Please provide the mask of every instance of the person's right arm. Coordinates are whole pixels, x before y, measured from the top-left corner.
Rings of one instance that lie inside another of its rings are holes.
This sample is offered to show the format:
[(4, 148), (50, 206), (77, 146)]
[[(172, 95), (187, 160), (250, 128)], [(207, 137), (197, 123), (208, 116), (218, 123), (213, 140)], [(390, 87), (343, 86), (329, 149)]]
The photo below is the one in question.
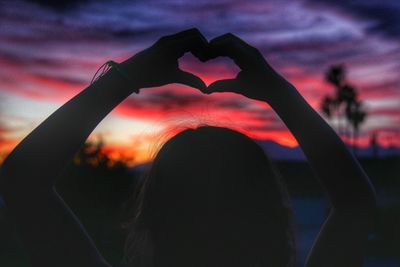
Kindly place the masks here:
[(163, 37), (151, 47), (135, 55), (120, 65), (123, 70), (131, 76), (131, 84), (124, 77), (113, 68), (97, 81), (89, 86), (66, 103), (52, 114), (19, 143), (5, 160), (1, 168), (0, 179), (0, 190), (6, 204), (8, 211), (16, 225), (26, 251), (31, 261), (32, 266), (43, 267), (47, 266), (62, 267), (99, 267), (109, 266), (102, 257), (88, 234), (77, 218), (57, 193), (54, 186), (57, 177), (62, 170), (71, 160), (89, 135), (105, 116), (134, 91), (140, 88), (159, 86), (171, 83), (182, 83), (202, 90), (206, 86), (198, 77), (179, 69), (177, 60), (186, 52), (206, 46), (207, 42), (198, 30), (194, 29)]
[(280, 117), (292, 133), (300, 145), (317, 177), (328, 195), (332, 208), (320, 232), (308, 257), (306, 267), (355, 267), (362, 266), (364, 248), (373, 220), (376, 202), (374, 189), (369, 179), (355, 158), (348, 150), (340, 138), (335, 132), (304, 99), (293, 86), (272, 69), (258, 50), (231, 34), (228, 34), (211, 40), (210, 45), (216, 54), (231, 57), (241, 69), (236, 79), (217, 81), (209, 86), (208, 92), (234, 92), (256, 100), (267, 102)]

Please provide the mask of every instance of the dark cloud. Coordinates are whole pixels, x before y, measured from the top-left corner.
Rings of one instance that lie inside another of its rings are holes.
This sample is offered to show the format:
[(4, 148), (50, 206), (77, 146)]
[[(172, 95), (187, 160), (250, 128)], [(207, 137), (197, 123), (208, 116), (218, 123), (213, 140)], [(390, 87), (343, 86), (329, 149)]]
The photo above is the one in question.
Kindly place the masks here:
[(32, 66), (34, 67), (39, 65), (43, 67), (54, 68), (62, 68), (67, 66), (68, 64), (69, 63), (59, 59), (38, 57), (34, 55), (22, 55), (5, 51), (2, 51), (0, 58), (2, 61), (2, 63), (8, 66), (21, 67), (23, 66), (28, 67)]
[(78, 6), (87, 2), (89, 1), (87, 0), (29, 0), (27, 1), (32, 2), (38, 4), (42, 6), (48, 7), (54, 10), (59, 11), (65, 11), (70, 10), (77, 7)]
[(137, 40), (150, 39), (156, 40), (160, 36), (180, 30), (178, 29), (171, 29), (171, 27), (159, 25), (155, 26), (148, 26), (139, 28), (131, 27), (123, 25), (115, 28), (106, 29), (106, 33), (113, 37), (120, 39), (133, 39)]
[(374, 33), (380, 33), (388, 37), (400, 37), (400, 2), (397, 0), (383, 0), (379, 1), (375, 0), (356, 0), (352, 1), (344, 0), (310, 0), (309, 2), (313, 5), (319, 6), (322, 4), (328, 5), (339, 10), (341, 10), (353, 15), (360, 19), (363, 19), (370, 22), (370, 25), (366, 27), (367, 32)]

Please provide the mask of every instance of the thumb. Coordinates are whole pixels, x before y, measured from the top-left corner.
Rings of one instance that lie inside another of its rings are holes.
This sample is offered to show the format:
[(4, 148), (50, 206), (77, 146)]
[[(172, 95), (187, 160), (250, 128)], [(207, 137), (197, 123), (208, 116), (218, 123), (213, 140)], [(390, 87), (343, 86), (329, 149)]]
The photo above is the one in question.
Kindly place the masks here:
[(235, 79), (226, 79), (224, 80), (219, 80), (212, 83), (208, 86), (207, 91), (208, 94), (215, 92), (233, 92), (237, 93), (238, 92), (240, 88), (237, 80)]
[(205, 91), (207, 87), (205, 83), (197, 76), (191, 73), (185, 71), (179, 70), (179, 71), (176, 76), (175, 81), (177, 83), (178, 83), (190, 86), (198, 89), (202, 92), (205, 93)]

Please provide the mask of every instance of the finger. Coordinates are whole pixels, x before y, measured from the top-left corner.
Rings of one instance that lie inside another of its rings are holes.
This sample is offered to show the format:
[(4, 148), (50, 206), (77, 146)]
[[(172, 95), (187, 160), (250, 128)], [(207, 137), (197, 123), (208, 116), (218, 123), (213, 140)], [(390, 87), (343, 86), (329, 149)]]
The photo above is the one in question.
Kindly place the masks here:
[(205, 93), (207, 88), (206, 84), (197, 76), (191, 73), (184, 71), (180, 70), (177, 74), (174, 80), (174, 82), (187, 85), (198, 89), (202, 92)]
[(242, 69), (250, 64), (250, 60), (253, 55), (255, 48), (251, 46), (238, 37), (230, 33), (228, 33), (215, 38), (210, 41), (210, 47), (212, 51), (212, 57), (222, 56), (226, 56), (231, 58)]
[(191, 29), (184, 30), (174, 34), (167, 36), (171, 39), (177, 39), (184, 38), (189, 36), (198, 35), (202, 36), (201, 32), (196, 28), (189, 28)]
[(227, 79), (223, 80), (219, 80), (212, 83), (208, 86), (207, 90), (207, 94), (209, 94), (215, 92), (234, 92), (238, 93), (240, 88), (239, 87), (238, 81), (235, 79)]
[(204, 62), (209, 58), (210, 50), (209, 44), (207, 40), (197, 28), (193, 28), (188, 30), (187, 30), (171, 35), (165, 37), (166, 43), (165, 45), (169, 47), (169, 48), (177, 58), (183, 56), (185, 52), (190, 52), (202, 61)]

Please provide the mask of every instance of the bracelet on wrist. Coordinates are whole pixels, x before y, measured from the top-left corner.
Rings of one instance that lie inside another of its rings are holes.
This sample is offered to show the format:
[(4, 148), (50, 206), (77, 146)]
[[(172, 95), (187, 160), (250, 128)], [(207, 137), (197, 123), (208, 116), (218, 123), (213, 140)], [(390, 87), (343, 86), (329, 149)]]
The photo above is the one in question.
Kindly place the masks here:
[[(98, 80), (100, 78), (106, 74), (109, 70), (113, 69), (123, 77), (129, 84), (132, 88), (135, 88), (134, 83), (129, 76), (120, 66), (121, 65), (111, 60), (109, 60), (100, 67), (96, 72), (93, 78), (92, 79), (90, 84), (92, 84)], [(137, 88), (134, 90), (133, 91), (138, 94), (139, 93), (139, 89)], [(97, 75), (100, 71), (100, 73), (97, 77)]]

